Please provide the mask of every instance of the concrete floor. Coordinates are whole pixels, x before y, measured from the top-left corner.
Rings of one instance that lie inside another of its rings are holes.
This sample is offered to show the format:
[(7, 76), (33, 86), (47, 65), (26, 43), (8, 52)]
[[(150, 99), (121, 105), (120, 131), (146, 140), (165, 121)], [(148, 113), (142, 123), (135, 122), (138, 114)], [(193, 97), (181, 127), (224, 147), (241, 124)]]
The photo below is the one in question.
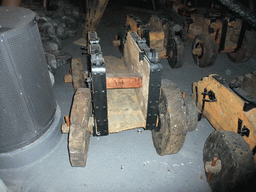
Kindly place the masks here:
[[(26, 166), (17, 169), (5, 170), (0, 170), (0, 177), (5, 178), (4, 181), (7, 186), (14, 191), (40, 191), (44, 192), (75, 191), (153, 191), (194, 192), (211, 191), (206, 181), (202, 156), (202, 151), (204, 143), (208, 136), (214, 129), (205, 118), (199, 122), (195, 131), (188, 133), (183, 147), (178, 154), (166, 156), (158, 156), (154, 148), (150, 131), (144, 131), (143, 128), (141, 133), (136, 129), (114, 134), (104, 137), (91, 137), (86, 167), (82, 168), (75, 168), (70, 165), (67, 146), (67, 135), (63, 135), (58, 145), (48, 154), (44, 158)], [(220, 54), (214, 66), (202, 69), (195, 65), (191, 53), (191, 43), (188, 42), (186, 48), (186, 56), (184, 66), (178, 69), (171, 69), (165, 59), (162, 60), (163, 69), (163, 77), (171, 80), (177, 84), (181, 91), (191, 94), (191, 84), (210, 74), (217, 74), (229, 81), (234, 79), (239, 76), (256, 70), (256, 57), (254, 57), (246, 63), (238, 64), (233, 63), (228, 60), (225, 54)], [(137, 9), (125, 8), (118, 8), (108, 6), (97, 30), (104, 56), (111, 55), (121, 58), (121, 54), (112, 46), (111, 42), (119, 30), (123, 29), (126, 14), (133, 14), (143, 19), (148, 20), (150, 16), (151, 12)], [(54, 71), (55, 79), (54, 92), (63, 116), (68, 115), (72, 101), (74, 91), (70, 83), (65, 84), (63, 81), (63, 76), (68, 73), (70, 66), (66, 65), (60, 67)], [(81, 30), (76, 37), (64, 41), (62, 50), (70, 53), (75, 57), (81, 57), (86, 65), (86, 56), (81, 54), (81, 47), (72, 43), (81, 37)]]

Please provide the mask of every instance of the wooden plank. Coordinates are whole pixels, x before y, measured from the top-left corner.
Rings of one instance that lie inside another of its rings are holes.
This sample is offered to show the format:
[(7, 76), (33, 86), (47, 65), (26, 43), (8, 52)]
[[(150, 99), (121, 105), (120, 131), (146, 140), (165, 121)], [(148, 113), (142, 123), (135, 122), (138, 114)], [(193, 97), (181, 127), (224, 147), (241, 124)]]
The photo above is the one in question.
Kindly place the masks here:
[(72, 72), (73, 86), (76, 91), (79, 88), (85, 88), (86, 86), (85, 82), (84, 73), (85, 72), (84, 67), (83, 67), (81, 58), (72, 58), (71, 67)]
[[(256, 129), (255, 118), (252, 118), (252, 116), (255, 116), (255, 109), (251, 110), (248, 112), (243, 112), (244, 105), (244, 101), (231, 90), (223, 85), (221, 84), (210, 75), (209, 77), (205, 77), (200, 81), (196, 83), (193, 83), (193, 92), (192, 96), (198, 107), (201, 111), (203, 97), (202, 92), (204, 92), (204, 89), (207, 88), (207, 91), (213, 91), (218, 102), (206, 102), (205, 105), (203, 115), (205, 116), (215, 129), (219, 130), (223, 130), (237, 132), (238, 130), (238, 119), (241, 119), (243, 122), (242, 128), (244, 126), (250, 129), (250, 133), (249, 137), (243, 136), (245, 140), (249, 145), (252, 150), (256, 145)], [(205, 98), (208, 99), (208, 96)]]
[(138, 29), (137, 22), (128, 15), (127, 14), (126, 20), (126, 24), (124, 25), (129, 26), (130, 26), (130, 30), (135, 32), (138, 33)]
[(124, 45), (124, 62), (129, 71), (133, 73), (137, 73), (141, 75), (143, 80), (142, 85), (142, 87), (135, 90), (139, 101), (139, 103), (145, 120), (146, 119), (148, 102), (149, 80), (150, 70), (150, 66), (148, 62), (144, 59), (140, 61), (140, 52), (141, 52), (137, 44), (132, 38), (130, 34), (131, 33), (130, 31), (127, 35), (126, 43)]
[(89, 126), (89, 120), (92, 115), (91, 93), (90, 89), (86, 88), (79, 88), (76, 92), (74, 98), (71, 110), (70, 121), (69, 144), (68, 142), (69, 149), (69, 153), (70, 157), (71, 165), (77, 167), (84, 167), (86, 164), (87, 155), (88, 151), (89, 143), (92, 130)]
[[(134, 128), (145, 127), (146, 122), (141, 110), (140, 105), (136, 92), (137, 88), (136, 89), (107, 89), (108, 114), (109, 132), (114, 133)], [(111, 56), (105, 56), (104, 58), (106, 65), (107, 77), (117, 78), (121, 77), (130, 76), (137, 76), (141, 78), (141, 75), (134, 73), (129, 73), (123, 59), (119, 59)]]
[(141, 110), (139, 101), (135, 91), (135, 89), (108, 89), (107, 91), (108, 113), (109, 133), (116, 133), (122, 131), (137, 128), (144, 127), (146, 126), (146, 122)]
[(120, 77), (118, 77), (114, 74), (107, 74), (106, 81), (106, 88), (109, 89), (115, 89), (134, 88), (138, 88), (142, 87), (142, 77), (138, 75), (130, 73), (119, 73)]

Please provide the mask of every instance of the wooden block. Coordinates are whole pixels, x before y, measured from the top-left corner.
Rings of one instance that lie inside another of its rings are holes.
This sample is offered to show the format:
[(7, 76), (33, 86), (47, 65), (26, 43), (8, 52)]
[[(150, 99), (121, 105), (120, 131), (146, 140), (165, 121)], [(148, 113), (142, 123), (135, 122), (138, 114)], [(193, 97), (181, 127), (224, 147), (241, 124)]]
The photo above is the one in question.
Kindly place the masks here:
[(120, 76), (121, 77), (116, 77), (116, 75), (114, 74), (107, 74), (106, 81), (106, 85), (107, 89), (112, 89), (129, 88), (138, 88), (142, 86), (142, 77), (138, 75), (134, 74), (125, 73), (121, 73)]
[(162, 31), (158, 31), (160, 32), (151, 32), (149, 33), (150, 43), (150, 48), (163, 48), (164, 46), (164, 32)]
[(72, 75), (70, 74), (66, 74), (64, 77), (64, 82), (67, 83), (72, 83)]
[(161, 58), (167, 58), (166, 51), (166, 49), (164, 48), (155, 48), (155, 51), (158, 52), (158, 57)]

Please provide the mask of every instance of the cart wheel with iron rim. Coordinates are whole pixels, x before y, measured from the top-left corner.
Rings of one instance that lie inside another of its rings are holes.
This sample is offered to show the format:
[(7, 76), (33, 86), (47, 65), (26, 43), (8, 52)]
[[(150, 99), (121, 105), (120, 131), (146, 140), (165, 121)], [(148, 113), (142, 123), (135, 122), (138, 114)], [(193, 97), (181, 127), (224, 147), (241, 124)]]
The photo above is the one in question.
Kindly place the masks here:
[(216, 60), (218, 53), (218, 45), (214, 39), (208, 34), (204, 33), (205, 34), (197, 35), (195, 38), (192, 44), (192, 52), (193, 58), (196, 64), (200, 67), (205, 68), (203, 67), (208, 67), (214, 64)]

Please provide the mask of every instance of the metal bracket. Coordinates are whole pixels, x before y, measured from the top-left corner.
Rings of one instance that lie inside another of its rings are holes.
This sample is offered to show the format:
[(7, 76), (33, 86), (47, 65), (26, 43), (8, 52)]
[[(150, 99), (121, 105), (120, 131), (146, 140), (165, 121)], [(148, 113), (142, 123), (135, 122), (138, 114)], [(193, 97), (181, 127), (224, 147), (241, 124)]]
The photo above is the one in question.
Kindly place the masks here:
[(107, 101), (106, 80), (106, 70), (104, 58), (103, 58), (100, 45), (99, 44), (99, 39), (96, 32), (89, 32), (88, 37), (89, 45), (89, 49), (91, 68), (91, 76), (93, 108), (94, 112), (95, 126), (94, 131), (94, 135), (101, 136), (107, 135), (109, 134), (108, 127)]
[(150, 62), (154, 64), (159, 63), (158, 52), (155, 51), (155, 49), (150, 49), (146, 43), (146, 39), (141, 39), (135, 32), (131, 32), (130, 34), (131, 36), (137, 44), (139, 48), (140, 48), (142, 53), (140, 56), (140, 59), (143, 59), (142, 55), (143, 54), (147, 57)]
[(157, 125), (156, 126), (158, 112), (159, 110), (158, 108), (159, 104), (159, 100), (161, 83), (162, 69), (162, 65), (160, 64), (156, 64), (150, 63), (150, 78), (149, 83), (148, 102), (148, 106), (146, 124), (146, 129), (151, 130), (155, 129)]
[(238, 96), (244, 100), (244, 106), (243, 110), (246, 111), (248, 111), (256, 107), (256, 98), (251, 95), (241, 88), (241, 84), (239, 83), (231, 83), (229, 86)]
[(242, 128), (243, 121), (240, 119), (238, 119), (238, 129), (237, 133), (241, 135), (241, 136), (245, 136), (249, 137), (250, 134), (250, 130), (246, 127), (245, 126)]
[[(203, 98), (203, 100), (201, 112), (200, 112), (198, 117), (198, 121), (200, 121), (204, 110), (205, 104), (205, 102), (216, 102), (217, 100), (215, 96), (215, 93), (214, 92), (210, 90), (211, 91), (207, 91), (207, 88), (205, 88), (203, 94), (202, 92)], [(208, 95), (209, 99), (206, 99), (206, 95)]]
[(228, 24), (228, 20), (227, 19), (223, 19), (222, 24), (222, 28), (221, 37), (220, 41), (219, 48), (218, 52), (222, 51), (223, 49), (224, 51), (226, 38)]

